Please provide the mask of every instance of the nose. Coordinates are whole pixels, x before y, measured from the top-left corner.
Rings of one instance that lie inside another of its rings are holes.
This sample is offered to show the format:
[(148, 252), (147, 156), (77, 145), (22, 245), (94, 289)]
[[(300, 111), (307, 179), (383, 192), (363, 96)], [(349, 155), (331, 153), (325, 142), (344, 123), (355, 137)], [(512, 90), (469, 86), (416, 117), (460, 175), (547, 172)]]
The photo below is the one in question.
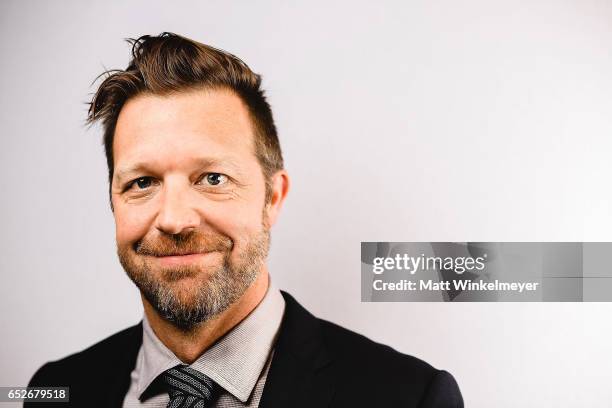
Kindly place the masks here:
[(170, 235), (182, 234), (198, 228), (200, 224), (200, 217), (194, 206), (190, 202), (188, 192), (184, 191), (180, 186), (174, 186), (166, 184), (164, 187), (160, 208), (156, 218), (155, 225), (158, 230)]

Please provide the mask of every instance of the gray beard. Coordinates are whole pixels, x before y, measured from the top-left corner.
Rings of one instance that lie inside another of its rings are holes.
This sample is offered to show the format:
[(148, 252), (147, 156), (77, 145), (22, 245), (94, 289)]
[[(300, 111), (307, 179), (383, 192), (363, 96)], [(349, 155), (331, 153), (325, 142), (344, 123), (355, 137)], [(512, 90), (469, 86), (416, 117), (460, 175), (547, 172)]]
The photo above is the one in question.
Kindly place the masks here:
[[(229, 251), (225, 253), (222, 265), (208, 273), (203, 273), (193, 266), (166, 268), (159, 274), (153, 273), (148, 262), (138, 262), (135, 258), (137, 254), (118, 248), (118, 254), (120, 262), (129, 277), (139, 289), (145, 298), (157, 312), (162, 317), (179, 329), (185, 332), (191, 331), (197, 326), (208, 321), (226, 310), (241, 297), (256, 279), (263, 265), (268, 253), (269, 245), (269, 231), (263, 231), (252, 239), (235, 264), (231, 263)], [(195, 293), (189, 301), (182, 299), (173, 287), (172, 283), (188, 277), (199, 276), (204, 278), (193, 284), (197, 286)]]

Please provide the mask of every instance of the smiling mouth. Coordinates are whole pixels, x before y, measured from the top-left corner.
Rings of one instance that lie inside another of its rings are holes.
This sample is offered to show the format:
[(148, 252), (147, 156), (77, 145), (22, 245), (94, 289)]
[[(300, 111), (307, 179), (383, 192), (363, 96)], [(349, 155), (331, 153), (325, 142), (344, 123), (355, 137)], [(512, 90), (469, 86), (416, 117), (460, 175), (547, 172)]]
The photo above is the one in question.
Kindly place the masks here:
[(178, 256), (182, 256), (197, 255), (206, 254), (215, 251), (203, 251), (201, 252), (179, 252), (164, 254), (153, 254), (153, 256), (160, 257)]
[(157, 260), (163, 265), (167, 266), (171, 266), (191, 264), (201, 261), (214, 255), (218, 251), (210, 251), (206, 252), (195, 253), (175, 254), (171, 254), (159, 256), (152, 256)]

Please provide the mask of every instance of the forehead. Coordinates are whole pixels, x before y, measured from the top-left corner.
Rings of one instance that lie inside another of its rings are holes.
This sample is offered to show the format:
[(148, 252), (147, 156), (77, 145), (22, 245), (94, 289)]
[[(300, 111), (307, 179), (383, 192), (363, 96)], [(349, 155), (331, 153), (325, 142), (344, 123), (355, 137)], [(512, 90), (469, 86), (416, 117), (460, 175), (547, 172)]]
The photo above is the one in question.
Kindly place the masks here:
[(242, 100), (233, 91), (222, 89), (220, 90), (194, 90), (161, 96), (149, 94), (141, 94), (127, 101), (121, 110), (116, 125), (113, 144), (113, 151), (115, 167), (128, 166), (134, 162), (143, 162), (162, 165), (176, 165), (196, 159), (217, 159), (221, 158), (239, 162), (249, 157), (254, 158), (254, 140), (251, 122), (247, 109)]

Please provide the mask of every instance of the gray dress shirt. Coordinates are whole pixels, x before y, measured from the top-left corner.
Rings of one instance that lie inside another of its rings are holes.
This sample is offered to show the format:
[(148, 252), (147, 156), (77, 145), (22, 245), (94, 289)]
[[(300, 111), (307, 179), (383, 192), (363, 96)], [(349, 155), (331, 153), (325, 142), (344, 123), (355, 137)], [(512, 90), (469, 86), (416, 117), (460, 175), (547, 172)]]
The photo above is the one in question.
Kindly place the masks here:
[[(274, 344), (283, 317), (285, 302), (279, 290), (270, 284), (265, 296), (256, 308), (242, 321), (203, 353), (190, 367), (203, 373), (216, 382), (222, 389), (219, 397), (213, 407), (218, 408), (258, 407), (272, 358)], [(166, 370), (183, 363), (156, 337), (145, 315), (143, 319), (143, 341), (138, 353), (135, 367), (131, 374), (131, 383), (123, 403), (123, 408), (165, 408), (169, 400), (168, 393), (155, 395), (142, 401), (139, 399), (142, 394), (157, 377)]]

